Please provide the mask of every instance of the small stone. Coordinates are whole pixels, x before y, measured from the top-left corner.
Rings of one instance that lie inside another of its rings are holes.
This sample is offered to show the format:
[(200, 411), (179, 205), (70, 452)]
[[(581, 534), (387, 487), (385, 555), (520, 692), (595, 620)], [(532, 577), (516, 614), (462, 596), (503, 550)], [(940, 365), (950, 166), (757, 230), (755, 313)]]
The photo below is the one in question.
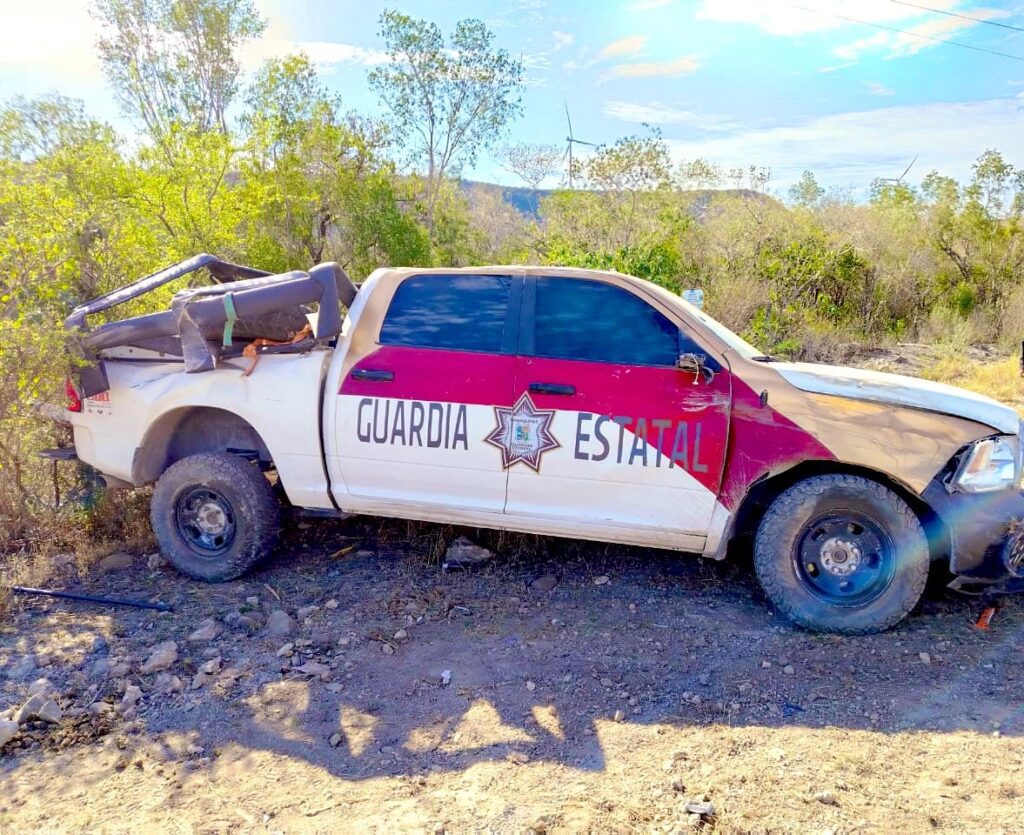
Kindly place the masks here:
[(451, 680), (453, 672), (447, 669), (442, 671), (441, 676), (441, 682), (442, 686), (449, 686)]
[(339, 604), (337, 600), (332, 598), (325, 603), (324, 607), (329, 610), (334, 610), (338, 608)]
[(205, 748), (201, 746), (191, 743), (187, 746), (186, 750), (188, 754), (193, 756), (197, 756), (201, 755), (205, 753)]
[(22, 680), (26, 679), (36, 671), (37, 665), (34, 656), (24, 656), (7, 669), (7, 677), (16, 680)]
[(529, 762), (530, 758), (526, 753), (515, 751), (516, 752), (510, 752), (505, 759), (511, 763), (523, 765)]
[(465, 567), (485, 562), (493, 557), (493, 553), (487, 549), (476, 545), (465, 537), (459, 537), (448, 547), (444, 560), (444, 567)]
[(398, 641), (402, 641), (408, 638), (408, 631), (404, 629), (400, 629), (395, 632), (394, 636), (394, 640)]
[(610, 578), (606, 575), (602, 575), (597, 577), (593, 581), (594, 585), (598, 585), (598, 586), (606, 584), (610, 582)]
[(16, 721), (8, 720), (0, 720), (0, 749), (12, 740), (17, 733), (19, 726)]
[(837, 799), (831, 791), (819, 791), (814, 796), (815, 800), (825, 805), (838, 806), (839, 804)]
[(142, 697), (142, 693), (141, 688), (136, 685), (128, 685), (125, 690), (118, 708), (121, 713), (126, 713), (129, 709), (134, 708), (137, 703)]
[(53, 693), (55, 688), (48, 678), (43, 677), (35, 680), (29, 687), (27, 692), (29, 696), (39, 695), (44, 697)]
[(338, 747), (342, 741), (342, 737), (340, 733), (334, 733), (329, 739), (329, 743), (331, 747)]
[(126, 553), (120, 552), (116, 552), (107, 556), (100, 560), (97, 566), (98, 571), (104, 574), (130, 567), (133, 561), (133, 557)]
[(743, 682), (737, 688), (739, 693), (744, 694), (748, 692), (752, 689), (752, 684), (748, 682)]
[(605, 688), (610, 688), (614, 685), (610, 678), (605, 677), (600, 680), (601, 686)]
[(105, 679), (110, 672), (111, 666), (109, 659), (105, 658), (99, 658), (92, 666), (88, 674), (90, 679)]
[(918, 656), (921, 661), (925, 664), (931, 664), (931, 655), (927, 652), (919, 652)]
[(276, 655), (278, 657), (291, 657), (294, 653), (294, 643), (289, 642), (283, 645), (277, 650)]
[(153, 571), (162, 569), (168, 565), (168, 561), (159, 553), (155, 553), (147, 556), (147, 566), (149, 570)]
[(115, 679), (122, 678), (130, 673), (130, 667), (128, 663), (123, 661), (115, 664), (109, 669), (109, 677)]
[(537, 685), (531, 680), (526, 681), (526, 689), (531, 692), (535, 691)]
[(37, 667), (44, 668), (51, 666), (52, 662), (52, 658), (49, 654), (43, 653), (41, 654), (36, 654), (34, 658)]
[(553, 574), (547, 574), (533, 580), (530, 585), (533, 590), (544, 592), (551, 591), (556, 587), (558, 580)]
[(296, 616), (298, 620), (304, 620), (319, 610), (319, 606), (315, 605), (309, 605), (297, 609)]
[(788, 664), (783, 667), (783, 673), (786, 675), (795, 675), (795, 668), (791, 665)]
[(92, 648), (92, 653), (103, 653), (109, 651), (109, 644), (105, 637), (101, 635), (98, 635), (93, 637)]
[(767, 669), (771, 668), (772, 664), (771, 662), (767, 660), (763, 660), (760, 665), (762, 669)]
[(166, 670), (177, 660), (178, 654), (178, 650), (176, 642), (172, 641), (165, 641), (155, 646), (147, 659), (140, 668), (140, 673), (145, 675)]
[(183, 688), (183, 684), (181, 680), (178, 676), (165, 672), (158, 675), (155, 682), (155, 687), (158, 692), (165, 695), (181, 692)]
[(294, 668), (296, 672), (315, 677), (325, 678), (330, 675), (331, 671), (329, 665), (314, 661), (307, 661), (306, 663)]
[(613, 718), (615, 722), (622, 722), (625, 718), (626, 715), (623, 710), (620, 709), (615, 711)]
[(393, 655), (395, 652), (395, 647), (388, 643), (382, 643), (382, 652), (386, 655)]
[(263, 631), (265, 635), (276, 637), (284, 637), (293, 633), (296, 628), (296, 623), (287, 613), (279, 609), (271, 612), (267, 619), (266, 624)]
[(255, 608), (259, 607), (260, 599), (258, 595), (252, 595), (246, 597), (246, 602), (250, 607)]
[(219, 636), (222, 630), (221, 626), (214, 618), (210, 617), (202, 621), (195, 630), (189, 634), (188, 639), (191, 642), (200, 642), (213, 640)]
[(221, 658), (217, 656), (203, 663), (199, 668), (199, 672), (209, 675), (213, 675), (219, 672), (222, 663)]
[(55, 700), (42, 693), (36, 693), (28, 698), (18, 711), (14, 718), (17, 723), (22, 724), (32, 719), (38, 719), (53, 724), (59, 723), (63, 716), (63, 712)]

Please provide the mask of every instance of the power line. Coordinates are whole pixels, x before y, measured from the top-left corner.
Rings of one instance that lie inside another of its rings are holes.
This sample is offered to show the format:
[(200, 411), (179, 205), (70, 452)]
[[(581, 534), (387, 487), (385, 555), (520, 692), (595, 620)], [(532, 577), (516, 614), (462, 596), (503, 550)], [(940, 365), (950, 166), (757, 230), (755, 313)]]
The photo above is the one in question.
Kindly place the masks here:
[(1024, 28), (996, 21), (979, 18), (960, 13), (942, 10), (902, 0), (889, 0), (889, 2), (899, 5), (915, 8), (922, 10), (983, 24), (994, 26), (1019, 32), (1024, 32)]
[(891, 32), (905, 35), (937, 43), (949, 45), (1024, 62), (1024, 57), (972, 45), (957, 41), (935, 37), (912, 31), (900, 29), (882, 24), (841, 15), (791, 3), (785, 3), (786, 6), (809, 12), (820, 14), (853, 23), (870, 26)]

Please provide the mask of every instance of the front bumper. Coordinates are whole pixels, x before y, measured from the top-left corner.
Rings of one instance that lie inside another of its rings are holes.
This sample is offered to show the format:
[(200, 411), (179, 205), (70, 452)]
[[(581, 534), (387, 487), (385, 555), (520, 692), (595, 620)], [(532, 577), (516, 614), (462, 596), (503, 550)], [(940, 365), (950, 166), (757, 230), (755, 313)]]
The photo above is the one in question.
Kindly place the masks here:
[(924, 492), (923, 497), (936, 515), (941, 528), (946, 532), (951, 572), (962, 577), (985, 582), (1024, 578), (1024, 494), (1016, 489), (984, 494), (971, 494), (960, 492), (948, 492), (944, 484), (934, 480)]

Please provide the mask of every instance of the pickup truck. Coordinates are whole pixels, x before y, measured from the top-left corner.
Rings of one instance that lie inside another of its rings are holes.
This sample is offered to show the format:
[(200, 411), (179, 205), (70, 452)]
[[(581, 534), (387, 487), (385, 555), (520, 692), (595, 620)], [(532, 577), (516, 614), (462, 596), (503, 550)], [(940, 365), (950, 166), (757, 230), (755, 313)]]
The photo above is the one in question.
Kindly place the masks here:
[[(335, 263), (273, 276), (203, 254), (76, 308), (67, 322), (76, 356), (67, 390), (76, 454), (115, 487), (154, 485), (150, 518), (161, 551), (180, 571), (212, 583), (239, 577), (273, 549), (288, 505), (319, 515), (369, 514), (670, 549), (722, 560), (734, 541), (752, 543), (754, 568), (768, 598), (786, 616), (808, 629), (857, 634), (890, 628), (914, 609), (933, 563), (944, 562), (958, 583), (1009, 589), (1024, 576), (1021, 424), (1015, 411), (985, 396), (917, 379), (840, 367), (776, 361), (662, 286), (615, 272), (550, 267), (498, 266), (449, 269), (381, 268), (356, 287)], [(204, 268), (216, 282), (175, 292), (168, 310), (88, 326), (87, 318)]]

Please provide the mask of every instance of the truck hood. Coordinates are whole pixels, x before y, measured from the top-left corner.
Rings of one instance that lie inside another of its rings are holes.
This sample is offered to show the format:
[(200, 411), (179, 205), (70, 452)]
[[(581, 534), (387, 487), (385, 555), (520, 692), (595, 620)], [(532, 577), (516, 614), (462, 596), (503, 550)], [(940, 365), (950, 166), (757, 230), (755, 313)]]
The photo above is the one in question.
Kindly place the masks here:
[(846, 367), (803, 363), (773, 362), (770, 366), (795, 387), (803, 391), (916, 408), (963, 418), (987, 425), (1003, 433), (1017, 434), (1020, 423), (1019, 417), (1013, 409), (985, 396), (952, 386), (912, 377)]

